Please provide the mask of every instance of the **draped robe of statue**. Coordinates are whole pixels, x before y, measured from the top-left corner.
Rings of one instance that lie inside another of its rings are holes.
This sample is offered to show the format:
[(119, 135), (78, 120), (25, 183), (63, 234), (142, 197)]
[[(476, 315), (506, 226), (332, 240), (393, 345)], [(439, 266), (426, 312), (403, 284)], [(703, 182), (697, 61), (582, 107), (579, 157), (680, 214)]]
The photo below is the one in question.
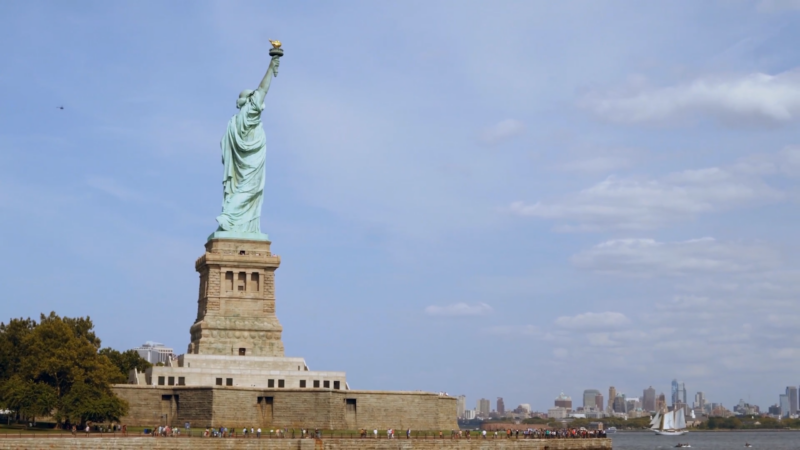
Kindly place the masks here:
[(265, 135), (261, 121), (261, 114), (264, 109), (263, 103), (265, 92), (259, 89), (248, 95), (237, 113), (229, 120), (226, 132), (221, 141), (222, 161), (224, 165), (223, 184), (224, 190), (222, 208), (222, 212), (216, 219), (219, 225), (219, 231), (227, 231), (245, 233), (260, 233), (260, 220), (265, 180), (265, 167), (266, 145)]

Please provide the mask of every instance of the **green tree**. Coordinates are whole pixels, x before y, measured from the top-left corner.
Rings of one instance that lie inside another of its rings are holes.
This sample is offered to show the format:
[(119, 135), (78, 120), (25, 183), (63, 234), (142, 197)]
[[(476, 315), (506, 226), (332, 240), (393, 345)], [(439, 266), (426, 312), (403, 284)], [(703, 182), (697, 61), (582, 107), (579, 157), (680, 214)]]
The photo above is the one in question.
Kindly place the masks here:
[(135, 368), (140, 372), (143, 372), (153, 365), (143, 358), (134, 350), (129, 350), (122, 352), (116, 350), (109, 347), (107, 347), (100, 350), (99, 354), (108, 358), (112, 364), (118, 368), (123, 376), (119, 379), (114, 381), (116, 383), (123, 383), (127, 381), (129, 372)]
[(64, 420), (81, 423), (89, 420), (117, 420), (127, 412), (127, 404), (112, 393), (110, 384), (126, 379), (118, 367), (105, 355), (99, 354), (100, 340), (94, 333), (91, 318), (61, 318), (52, 311), (49, 316), (41, 315), (39, 324), (29, 319), (14, 319), (7, 325), (0, 323), (0, 407), (9, 409), (24, 417), (33, 417), (52, 414), (60, 424)]

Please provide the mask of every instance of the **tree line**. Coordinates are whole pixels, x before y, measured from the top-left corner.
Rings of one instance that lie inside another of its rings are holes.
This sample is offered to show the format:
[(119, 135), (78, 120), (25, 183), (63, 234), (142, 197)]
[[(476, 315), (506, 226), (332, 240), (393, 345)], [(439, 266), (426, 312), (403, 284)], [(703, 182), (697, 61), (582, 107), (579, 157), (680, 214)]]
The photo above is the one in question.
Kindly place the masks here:
[(109, 348), (101, 348), (101, 341), (94, 332), (94, 325), (89, 317), (70, 318), (58, 316), (54, 311), (47, 315), (41, 314), (39, 322), (29, 319), (13, 319), (7, 323), (0, 323), (0, 410), (9, 410), (15, 419), (28, 421), (47, 417), (64, 426), (89, 422), (117, 421), (128, 412), (128, 404), (111, 391), (111, 384), (127, 383), (129, 371), (134, 368), (142, 371), (152, 366), (133, 350), (122, 352)]

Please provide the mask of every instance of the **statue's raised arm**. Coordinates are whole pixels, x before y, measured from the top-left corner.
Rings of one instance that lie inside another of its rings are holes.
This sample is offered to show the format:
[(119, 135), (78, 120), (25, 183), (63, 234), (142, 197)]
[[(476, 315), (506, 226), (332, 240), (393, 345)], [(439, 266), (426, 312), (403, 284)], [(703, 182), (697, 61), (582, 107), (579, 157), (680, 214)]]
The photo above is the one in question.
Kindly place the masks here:
[(261, 94), (261, 98), (265, 97), (270, 85), (272, 77), (277, 75), (280, 62), (280, 57), (283, 56), (283, 51), (281, 48), (282, 43), (278, 41), (269, 40), (273, 47), (269, 53), (272, 57), (267, 70), (257, 90)]
[(265, 166), (266, 142), (261, 117), (264, 107), (263, 101), (270, 86), (272, 77), (277, 75), (280, 57), (284, 55), (279, 41), (270, 41), (273, 47), (269, 52), (272, 57), (268, 69), (256, 91), (247, 89), (241, 92), (236, 104), (238, 112), (229, 120), (227, 130), (221, 141), (222, 161), (224, 166), (223, 181), (223, 196), (222, 213), (216, 218), (219, 226), (216, 232), (209, 237), (266, 240), (267, 236), (260, 232), (260, 219), (265, 181)]

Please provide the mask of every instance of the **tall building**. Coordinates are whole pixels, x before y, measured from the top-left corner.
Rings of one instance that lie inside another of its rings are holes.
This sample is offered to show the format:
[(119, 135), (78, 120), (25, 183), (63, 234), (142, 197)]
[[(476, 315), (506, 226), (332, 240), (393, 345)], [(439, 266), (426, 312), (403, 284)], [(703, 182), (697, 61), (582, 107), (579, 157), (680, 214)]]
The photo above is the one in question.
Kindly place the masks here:
[(505, 410), (504, 401), (502, 397), (498, 397), (497, 399), (496, 410), (498, 414), (502, 416), (504, 413), (505, 415)]
[(595, 402), (597, 410), (599, 411), (603, 411), (605, 406), (603, 394), (598, 393), (595, 398)]
[(680, 382), (678, 388), (678, 402), (682, 403), (684, 405), (688, 404), (687, 403), (687, 395), (686, 391), (685, 384), (684, 382)]
[(482, 398), (478, 400), (477, 405), (476, 412), (479, 417), (489, 417), (490, 409), (490, 400)]
[(685, 383), (682, 382), (678, 383), (677, 379), (673, 379), (671, 385), (671, 403), (673, 407), (677, 404), (681, 403), (685, 405), (687, 402), (687, 398), (686, 394)]
[(666, 412), (667, 408), (667, 406), (666, 397), (664, 393), (662, 393), (657, 397), (656, 404), (656, 411), (659, 412)]
[(142, 358), (154, 365), (160, 363), (166, 363), (174, 353), (173, 349), (165, 346), (163, 344), (151, 341), (148, 341), (140, 347), (134, 349)]
[(673, 379), (671, 383), (671, 405), (674, 405), (678, 400), (678, 393), (677, 395), (678, 389), (678, 383), (677, 379)]
[(790, 408), (790, 404), (789, 400), (788, 395), (782, 393), (779, 397), (780, 415), (785, 418), (789, 416), (791, 411)]
[(462, 419), (466, 418), (465, 417), (466, 405), (466, 396), (464, 395), (459, 395), (457, 398), (457, 418)]
[(563, 392), (555, 399), (554, 406), (566, 408), (569, 411), (573, 410), (572, 409), (572, 398), (566, 395)]
[(644, 389), (643, 393), (642, 402), (642, 410), (649, 412), (656, 412), (656, 391), (651, 385), (648, 389)]
[(788, 397), (790, 413), (792, 415), (796, 415), (798, 412), (798, 388), (795, 386), (787, 386), (786, 389), (786, 394)]
[(613, 412), (618, 413), (627, 413), (627, 400), (625, 394), (617, 394), (612, 404), (612, 408)]
[(584, 410), (590, 408), (601, 409), (605, 408), (602, 402), (598, 405), (596, 402), (598, 394), (602, 397), (602, 395), (599, 390), (593, 389), (586, 389), (583, 394), (583, 406)]
[(703, 410), (705, 409), (706, 399), (704, 394), (702, 391), (698, 391), (695, 396), (695, 399), (693, 405), (693, 409), (699, 409)]
[(616, 389), (614, 386), (610, 386), (609, 389), (609, 396), (608, 401), (607, 410), (612, 411), (613, 411), (613, 404), (614, 400), (616, 397)]

